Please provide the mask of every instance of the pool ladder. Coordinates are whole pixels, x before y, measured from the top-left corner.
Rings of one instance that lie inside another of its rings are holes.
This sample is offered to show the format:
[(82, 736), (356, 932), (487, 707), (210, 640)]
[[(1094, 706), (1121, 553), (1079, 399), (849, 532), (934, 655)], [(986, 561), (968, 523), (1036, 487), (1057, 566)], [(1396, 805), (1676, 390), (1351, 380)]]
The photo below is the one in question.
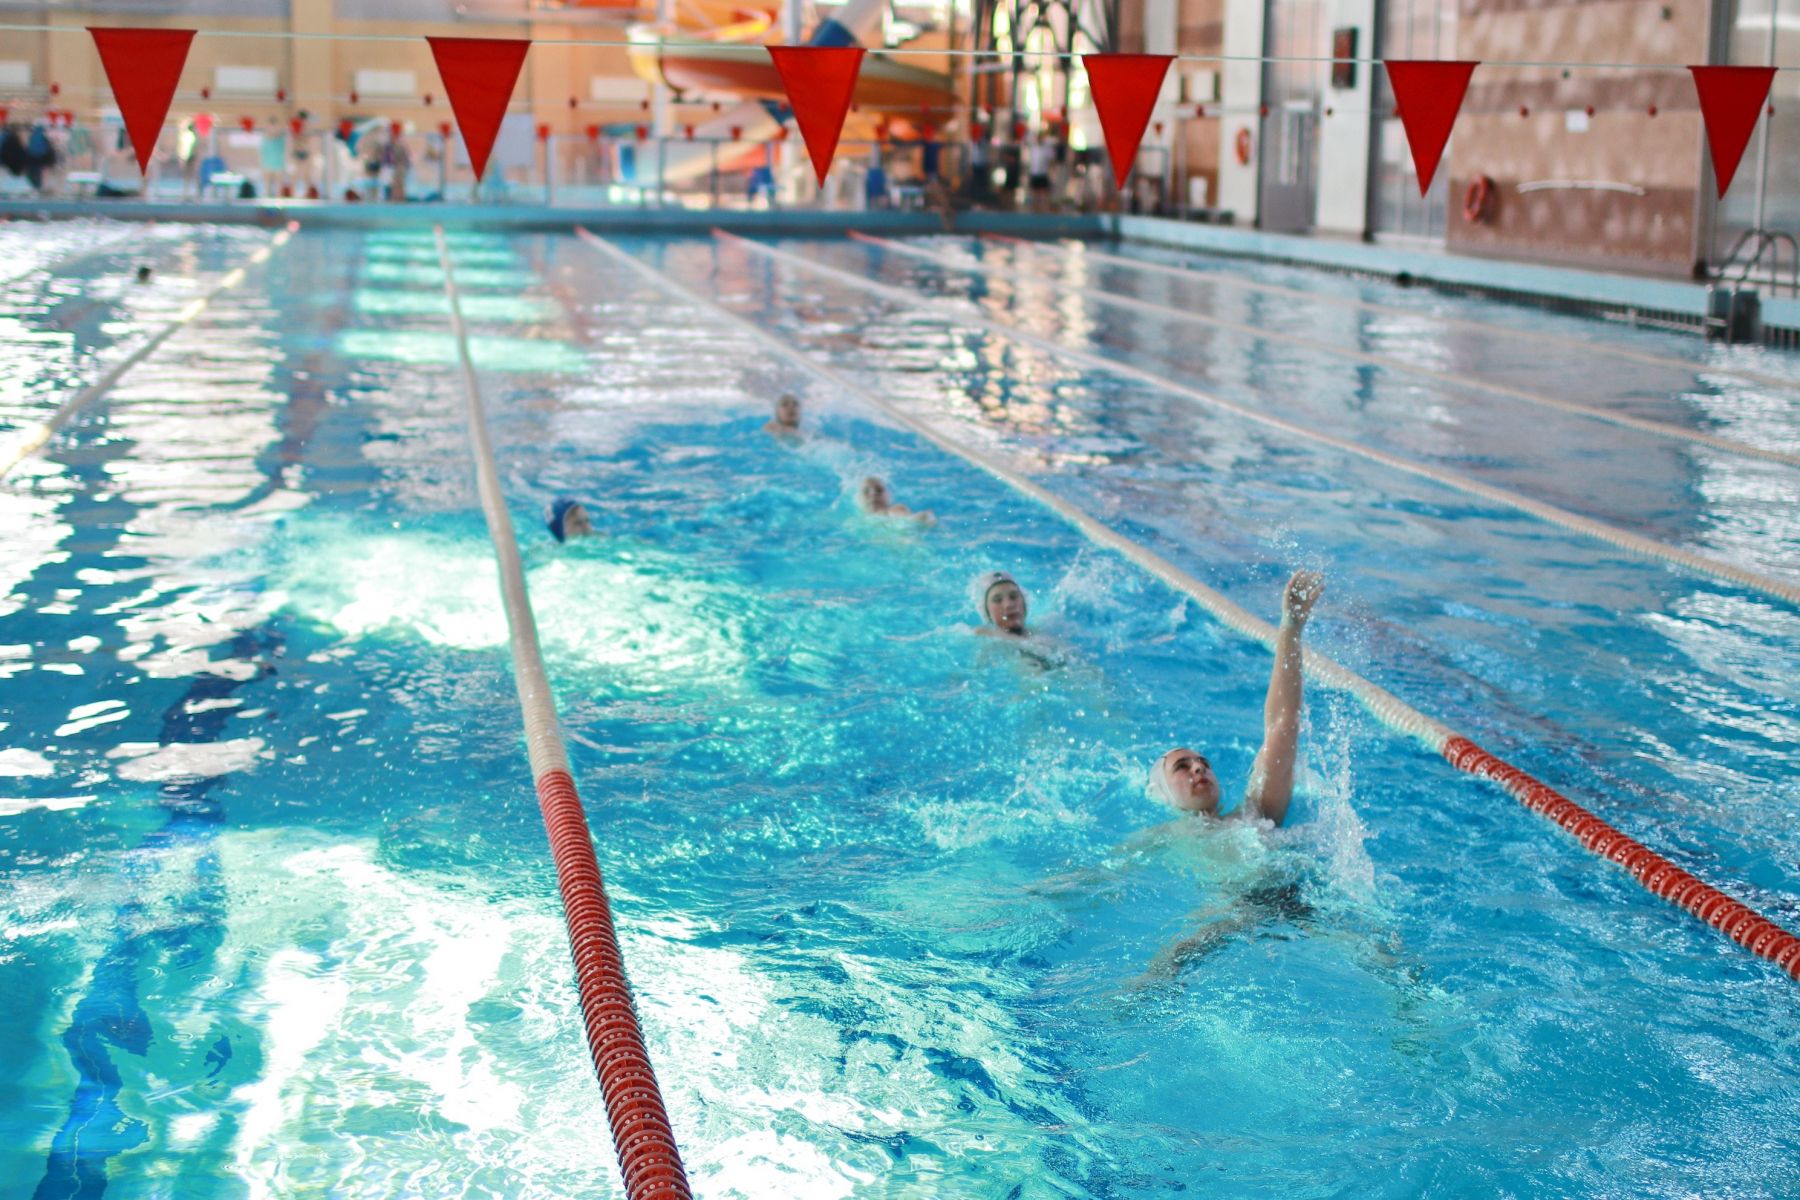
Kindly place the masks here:
[[(1707, 313), (1703, 323), (1708, 339), (1733, 343), (1760, 342), (1764, 337), (1760, 297), (1756, 289), (1748, 285), (1767, 253), (1769, 262), (1766, 278), (1772, 291), (1785, 285), (1790, 295), (1800, 298), (1800, 245), (1792, 235), (1782, 231), (1753, 228), (1743, 231), (1734, 242), (1716, 276), (1717, 282), (1709, 289)], [(1783, 246), (1787, 249), (1788, 270), (1784, 281), (1781, 268)], [(1726, 276), (1748, 248), (1750, 251), (1729, 281)]]

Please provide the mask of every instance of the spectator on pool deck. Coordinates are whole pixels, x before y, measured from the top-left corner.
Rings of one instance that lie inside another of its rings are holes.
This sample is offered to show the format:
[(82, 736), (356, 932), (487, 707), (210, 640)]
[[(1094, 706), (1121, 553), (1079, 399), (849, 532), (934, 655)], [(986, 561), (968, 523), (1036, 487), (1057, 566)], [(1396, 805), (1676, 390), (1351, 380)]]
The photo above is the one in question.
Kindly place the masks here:
[(800, 403), (793, 394), (783, 394), (777, 401), (773, 416), (763, 427), (764, 431), (779, 436), (794, 437), (800, 435)]
[(1028, 149), (1028, 173), (1031, 211), (1036, 212), (1050, 211), (1053, 206), (1051, 172), (1055, 162), (1056, 144), (1048, 132), (1040, 133)]
[[(1242, 805), (1227, 816), (1231, 818), (1266, 819), (1278, 826), (1284, 822), (1293, 787), (1302, 699), (1302, 632), (1324, 584), (1320, 574), (1299, 570), (1285, 584), (1273, 671), (1265, 703), (1263, 741), (1254, 761)], [(1221, 787), (1207, 758), (1189, 748), (1176, 748), (1160, 757), (1150, 772), (1149, 790), (1183, 812), (1210, 818), (1217, 818)]]
[(970, 594), (983, 623), (975, 632), (983, 636), (1021, 638), (1028, 636), (1025, 621), (1027, 610), (1026, 598), (1016, 581), (1007, 572), (994, 570), (980, 574), (972, 583)]
[(909, 517), (924, 524), (934, 524), (935, 518), (929, 510), (915, 512), (905, 505), (893, 502), (886, 484), (881, 478), (871, 476), (864, 479), (860, 488), (859, 496), (863, 509), (873, 515)]
[(595, 532), (588, 513), (582, 503), (570, 497), (559, 497), (551, 503), (546, 515), (546, 526), (559, 543), (564, 543), (571, 539), (589, 536)]

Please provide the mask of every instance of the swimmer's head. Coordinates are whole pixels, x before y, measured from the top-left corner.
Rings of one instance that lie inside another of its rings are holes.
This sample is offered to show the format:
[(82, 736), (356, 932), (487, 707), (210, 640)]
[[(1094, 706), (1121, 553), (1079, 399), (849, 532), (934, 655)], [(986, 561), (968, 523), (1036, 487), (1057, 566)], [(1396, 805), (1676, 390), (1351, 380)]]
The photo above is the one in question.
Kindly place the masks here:
[(1015, 580), (1007, 572), (995, 570), (977, 576), (971, 587), (971, 597), (984, 623), (990, 623), (1008, 634), (1020, 635), (1024, 633), (1027, 605), (1024, 593)]
[(587, 510), (579, 501), (568, 497), (558, 497), (550, 506), (546, 515), (546, 526), (559, 543), (591, 534), (593, 530)]
[(878, 477), (870, 476), (863, 480), (860, 490), (860, 499), (863, 507), (872, 512), (881, 512), (890, 505), (891, 499), (885, 482)]
[(1220, 799), (1220, 787), (1210, 763), (1203, 755), (1186, 748), (1177, 748), (1162, 755), (1152, 767), (1148, 783), (1152, 795), (1184, 812), (1207, 815), (1216, 815)]
[(147, 265), (140, 265), (136, 271), (136, 283), (143, 284), (150, 282), (152, 275), (152, 269)]
[(783, 394), (776, 402), (774, 419), (777, 424), (785, 428), (797, 428), (800, 420), (800, 404), (798, 398), (791, 394)]

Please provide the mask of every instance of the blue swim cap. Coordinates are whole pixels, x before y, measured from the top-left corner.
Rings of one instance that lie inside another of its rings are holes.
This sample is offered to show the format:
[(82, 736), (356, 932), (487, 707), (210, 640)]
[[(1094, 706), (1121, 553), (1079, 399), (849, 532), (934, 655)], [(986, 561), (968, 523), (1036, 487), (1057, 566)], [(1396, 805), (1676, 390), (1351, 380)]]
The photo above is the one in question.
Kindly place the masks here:
[(569, 511), (580, 503), (577, 499), (565, 496), (556, 498), (548, 508), (546, 518), (547, 528), (559, 543), (565, 541), (564, 522)]

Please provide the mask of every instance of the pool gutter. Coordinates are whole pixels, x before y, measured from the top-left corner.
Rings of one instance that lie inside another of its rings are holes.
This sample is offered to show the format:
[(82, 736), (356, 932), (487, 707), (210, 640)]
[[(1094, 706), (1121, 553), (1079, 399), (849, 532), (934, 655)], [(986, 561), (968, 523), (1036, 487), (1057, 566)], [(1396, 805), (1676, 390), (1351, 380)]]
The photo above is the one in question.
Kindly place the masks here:
[[(750, 210), (609, 207), (591, 208), (506, 204), (355, 204), (313, 201), (241, 201), (229, 203), (152, 203), (124, 200), (0, 200), (0, 219), (109, 219), (279, 226), (296, 219), (309, 228), (429, 228), (440, 223), (450, 229), (474, 228), (521, 232), (568, 232), (577, 224), (610, 234), (707, 234), (714, 228), (760, 236), (829, 236), (853, 230), (899, 236), (945, 233), (941, 216), (931, 211), (893, 210), (845, 212), (805, 208)], [(983, 212), (957, 212), (952, 232), (970, 234), (996, 232), (1022, 237), (1091, 239), (1110, 236), (1108, 221), (1101, 216)]]

